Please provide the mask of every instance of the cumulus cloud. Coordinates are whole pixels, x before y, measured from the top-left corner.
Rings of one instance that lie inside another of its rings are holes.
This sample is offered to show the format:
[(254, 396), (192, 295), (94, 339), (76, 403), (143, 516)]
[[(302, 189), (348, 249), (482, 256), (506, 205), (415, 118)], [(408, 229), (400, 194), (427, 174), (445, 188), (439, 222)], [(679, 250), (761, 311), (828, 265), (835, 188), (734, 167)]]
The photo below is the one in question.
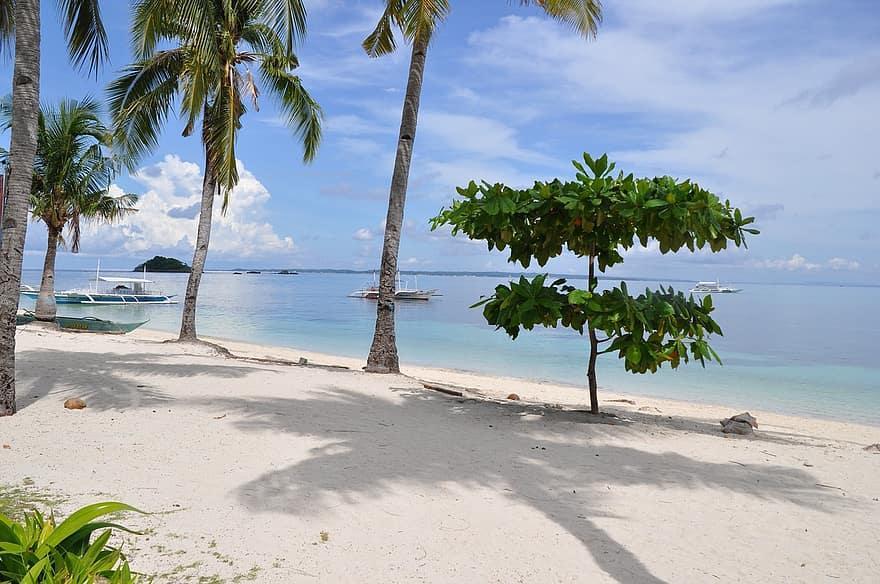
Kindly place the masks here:
[[(141, 169), (132, 176), (142, 187), (137, 213), (131, 214), (118, 224), (112, 225), (92, 224), (84, 232), (84, 248), (108, 255), (128, 255), (165, 252), (187, 255), (192, 252), (196, 235), (201, 194), (202, 176), (200, 167), (175, 155), (168, 155), (155, 165)], [(240, 178), (239, 184), (230, 195), (230, 203), (225, 215), (220, 213), (220, 200), (216, 202), (212, 226), (210, 256), (241, 258), (294, 253), (295, 247), (292, 237), (279, 235), (266, 217), (265, 207), (271, 196), (263, 184), (239, 161), (238, 166)], [(115, 184), (112, 189), (117, 196), (123, 191)]]
[(835, 257), (823, 263), (819, 263), (811, 261), (797, 253), (786, 259), (761, 260), (752, 262), (751, 265), (758, 268), (769, 269), (793, 271), (805, 271), (809, 272), (827, 269), (838, 271), (845, 270), (851, 271), (858, 270), (860, 266), (859, 262), (843, 258)]

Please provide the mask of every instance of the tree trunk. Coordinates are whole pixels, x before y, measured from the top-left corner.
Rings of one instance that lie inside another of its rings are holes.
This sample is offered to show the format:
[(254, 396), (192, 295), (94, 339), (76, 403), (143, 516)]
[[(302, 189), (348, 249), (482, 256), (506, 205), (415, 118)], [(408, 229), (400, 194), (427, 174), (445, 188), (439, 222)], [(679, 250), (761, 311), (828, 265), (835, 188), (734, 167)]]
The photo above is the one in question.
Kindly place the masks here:
[[(595, 329), (588, 321), (588, 331), (590, 343), (590, 353), (587, 373), (591, 407), (590, 410), (592, 414), (599, 414), (599, 409), (597, 387), (596, 364), (599, 348), (598, 340)], [(588, 284), (588, 291), (595, 292), (597, 282), (594, 275), (594, 256), (591, 255), (589, 259)]]
[(47, 251), (45, 257), (40, 289), (35, 308), (35, 315), (37, 320), (46, 321), (54, 321), (56, 316), (55, 285), (55, 267), (57, 252), (59, 231), (49, 226), (48, 231)]
[(402, 114), (399, 137), (389, 199), (384, 236), (380, 273), (379, 292), (375, 330), (366, 368), (367, 372), (386, 373), (399, 373), (399, 362), (396, 344), (394, 295), (398, 265), (398, 257), (410, 167), (418, 117), (418, 113), (429, 37), (420, 34), (413, 43), (408, 81)]
[(185, 296), (179, 337), (180, 341), (197, 341), (196, 322), (196, 313), (197, 297), (209, 247), (214, 199), (216, 195), (216, 179), (212, 161), (206, 150), (202, 195), (196, 243)]
[(0, 246), (0, 417), (16, 413), (15, 386), (15, 322), (19, 301), (23, 253), (26, 235), (28, 204), (32, 180), (33, 164), (37, 146), (37, 133), (39, 106), (40, 57), (40, 0), (16, 0), (14, 7), (15, 35), (15, 60), (12, 84), (13, 104), (13, 117), (9, 158), (8, 197), (2, 220), (2, 242)]

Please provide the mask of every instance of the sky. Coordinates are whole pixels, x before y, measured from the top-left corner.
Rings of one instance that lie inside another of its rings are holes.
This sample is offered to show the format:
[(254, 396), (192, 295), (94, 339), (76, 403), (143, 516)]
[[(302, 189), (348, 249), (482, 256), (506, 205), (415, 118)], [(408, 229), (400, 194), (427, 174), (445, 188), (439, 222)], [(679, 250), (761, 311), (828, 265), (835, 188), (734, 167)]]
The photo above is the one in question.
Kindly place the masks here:
[[(475, 179), (526, 187), (536, 180), (574, 177), (570, 162), (584, 153), (608, 153), (621, 170), (642, 176), (669, 175), (692, 179), (755, 217), (762, 234), (749, 240), (749, 249), (662, 255), (653, 247), (630, 250), (608, 276), (705, 280), (863, 283), (880, 284), (880, 45), (880, 1), (864, 0), (607, 0), (598, 37), (590, 42), (543, 16), (540, 10), (504, 0), (452, 0), (453, 9), (429, 49), (400, 256), (402, 270), (517, 271), (501, 253), (489, 253), (484, 245), (430, 230), (428, 220), (455, 197), (455, 188)], [(402, 42), (396, 55), (370, 60), (359, 46), (376, 21), (382, 4), (372, 0), (308, 0), (309, 35), (297, 51), (301, 65), (298, 74), (325, 111), (323, 144), (314, 163), (302, 164), (302, 152), (268, 97), (246, 115), (237, 147), (242, 181), (233, 193), (228, 213), (215, 219), (207, 267), (377, 268), (409, 55)], [(197, 137), (182, 138), (183, 122), (172, 117), (157, 148), (136, 173), (119, 175), (113, 190), (140, 194), (139, 212), (118, 225), (88, 227), (80, 254), (59, 253), (59, 268), (92, 268), (100, 257), (103, 266), (129, 268), (158, 253), (190, 261), (195, 236), (203, 154)], [(128, 63), (128, 2), (102, 2), (111, 45), (111, 61), (95, 78), (69, 67), (55, 2), (43, 3), (42, 99), (48, 105), (65, 97), (102, 96), (107, 83)], [(46, 245), (43, 226), (31, 223), (24, 266), (40, 268)], [(560, 273), (583, 273), (585, 260), (563, 255), (545, 269)], [(0, 62), (8, 93), (12, 62)]]

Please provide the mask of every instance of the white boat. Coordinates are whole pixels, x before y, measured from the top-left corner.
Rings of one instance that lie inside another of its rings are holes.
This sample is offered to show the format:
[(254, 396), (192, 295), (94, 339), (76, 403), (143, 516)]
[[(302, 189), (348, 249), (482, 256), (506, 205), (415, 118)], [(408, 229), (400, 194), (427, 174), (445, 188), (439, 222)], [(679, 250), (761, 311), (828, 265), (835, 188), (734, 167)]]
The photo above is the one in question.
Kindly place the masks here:
[[(395, 288), (394, 299), (403, 301), (414, 300), (427, 301), (433, 296), (439, 296), (438, 289), (419, 289), (417, 279), (415, 288), (409, 288), (407, 282), (401, 280), (399, 273), (397, 276), (397, 283)], [(370, 283), (362, 288), (354, 291), (349, 295), (350, 297), (374, 300), (378, 299), (379, 295), (379, 287), (374, 274), (374, 280)]]
[(718, 280), (714, 281), (703, 281), (697, 282), (695, 286), (690, 291), (690, 293), (698, 293), (702, 294), (715, 293), (736, 293), (741, 292), (741, 289), (728, 286), (722, 286)]
[[(149, 288), (153, 282), (145, 278), (104, 277), (100, 276), (100, 266), (98, 266), (95, 279), (91, 281), (88, 289), (74, 289), (54, 292), (56, 304), (124, 305), (133, 304), (177, 304), (175, 297)], [(20, 291), (22, 296), (36, 299), (39, 295), (40, 290), (23, 284)], [(111, 286), (102, 288), (101, 284), (108, 284)]]

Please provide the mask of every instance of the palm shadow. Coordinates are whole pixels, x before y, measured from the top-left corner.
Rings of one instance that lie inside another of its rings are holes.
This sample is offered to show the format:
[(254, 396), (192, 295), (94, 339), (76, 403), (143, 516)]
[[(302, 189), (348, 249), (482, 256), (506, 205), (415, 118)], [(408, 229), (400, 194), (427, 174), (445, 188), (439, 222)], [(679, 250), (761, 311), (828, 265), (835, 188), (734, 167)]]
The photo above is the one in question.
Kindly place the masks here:
[[(285, 468), (269, 472), (238, 487), (235, 495), (248, 509), (299, 515), (316, 514), (340, 499), (354, 501), (367, 497), (378, 498), (404, 483), (415, 490), (450, 481), (466, 487), (486, 487), (533, 508), (576, 537), (604, 571), (619, 582), (662, 583), (639, 558), (599, 526), (594, 519), (609, 516), (596, 505), (610, 488), (638, 485), (695, 489), (703, 486), (764, 500), (778, 500), (825, 511), (838, 502), (816, 487), (814, 479), (805, 471), (774, 465), (744, 468), (695, 460), (674, 452), (655, 453), (595, 440), (637, 431), (624, 423), (596, 424), (588, 413), (546, 410), (529, 406), (450, 398), (398, 387), (396, 399), (386, 399), (330, 385), (300, 397), (280, 398), (216, 398), (199, 406), (229, 413), (238, 427), (245, 431), (274, 431), (323, 438), (328, 444), (313, 449), (309, 458)], [(388, 464), (376, 464), (390, 451), (413, 453)], [(572, 442), (573, 425), (584, 438)], [(456, 436), (469, 436), (466, 444), (456, 440)]]
[(19, 409), (23, 409), (43, 398), (66, 394), (84, 399), (90, 409), (105, 410), (119, 410), (158, 407), (174, 401), (172, 396), (152, 385), (148, 379), (168, 378), (182, 380), (205, 376), (233, 379), (241, 378), (253, 372), (266, 372), (263, 368), (223, 364), (201, 364), (188, 361), (185, 354), (164, 355), (159, 353), (96, 353), (84, 351), (69, 352), (51, 349), (33, 349), (16, 353), (17, 383), (19, 387)]

